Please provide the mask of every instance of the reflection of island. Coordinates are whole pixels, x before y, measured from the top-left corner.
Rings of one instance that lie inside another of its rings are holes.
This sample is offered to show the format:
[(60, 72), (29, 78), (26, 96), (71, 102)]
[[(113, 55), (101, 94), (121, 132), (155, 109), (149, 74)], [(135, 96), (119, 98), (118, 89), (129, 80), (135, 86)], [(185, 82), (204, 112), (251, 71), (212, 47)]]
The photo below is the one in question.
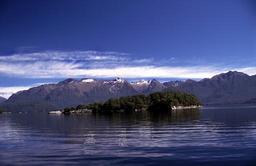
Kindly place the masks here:
[(194, 120), (198, 120), (200, 117), (200, 111), (197, 109), (186, 109), (184, 110), (177, 110), (165, 113), (160, 113), (162, 114), (156, 113), (150, 113), (150, 121), (155, 122), (159, 122), (157, 123), (164, 122), (169, 122), (167, 123), (174, 122), (181, 122)]
[(176, 122), (181, 122), (194, 120), (198, 120), (200, 117), (200, 113), (199, 109), (186, 109), (184, 110), (178, 110), (166, 112), (153, 112), (145, 111), (139, 112), (123, 113), (119, 113), (103, 114), (99, 113), (91, 114), (97, 121), (102, 120), (106, 120), (113, 124), (126, 124), (124, 123), (141, 125), (148, 124), (160, 124), (162, 125), (171, 123)]
[[(195, 110), (178, 110), (180, 111), (158, 112), (160, 113), (144, 111), (140, 112), (101, 114), (101, 113), (77, 115), (76, 113), (69, 116), (52, 116), (42, 113), (30, 114), (6, 114), (0, 117), (9, 119), (9, 126), (7, 138), (13, 137), (12, 145), (21, 146), (31, 147), (28, 153), (40, 156), (49, 156), (49, 148), (53, 147), (53, 148), (58, 149), (58, 154), (61, 150), (61, 156), (70, 155), (69, 151), (75, 151), (75, 154), (79, 153), (79, 154), (87, 156), (96, 155), (107, 155), (110, 153), (115, 156), (120, 155), (120, 147), (122, 148), (133, 147), (150, 147), (165, 146), (165, 140), (174, 138), (172, 134), (176, 134), (175, 129), (180, 130), (184, 129), (177, 124), (191, 123), (189, 122), (199, 118), (199, 111)], [(136, 157), (141, 155), (136, 153)], [(172, 141), (167, 141), (168, 143), (172, 143)], [(121, 155), (126, 156), (123, 152)]]
[[(177, 92), (159, 92), (148, 95), (149, 96), (141, 95), (132, 96), (117, 98), (119, 99), (110, 99), (103, 103), (95, 103), (87, 105), (80, 105), (75, 108), (66, 108), (62, 111), (64, 114), (77, 113), (90, 112), (90, 111), (99, 113), (120, 112), (138, 112), (143, 111), (158, 112), (162, 112), (174, 110), (188, 109), (192, 109), (200, 107), (200, 103), (198, 99), (194, 96), (190, 94), (183, 93)], [(59, 113), (61, 111), (55, 111)]]
[(40, 131), (40, 133), (51, 132), (56, 133), (57, 132), (65, 133), (65, 135), (72, 135), (76, 133), (81, 133), (94, 134), (89, 132), (95, 129), (112, 127), (117, 126), (128, 127), (126, 128), (134, 127), (139, 128), (144, 126), (159, 125), (167, 125), (171, 123), (188, 121), (197, 120), (200, 118), (200, 111), (197, 109), (190, 109), (186, 110), (181, 110), (165, 112), (152, 112), (144, 111), (140, 112), (122, 113), (100, 114), (102, 113), (89, 114), (85, 114), (81, 115), (73, 114), (70, 116), (51, 116), (43, 113), (37, 114), (16, 114), (4, 115), (11, 118), (13, 127), (17, 127), (18, 126), (22, 128), (25, 127), (32, 131)]

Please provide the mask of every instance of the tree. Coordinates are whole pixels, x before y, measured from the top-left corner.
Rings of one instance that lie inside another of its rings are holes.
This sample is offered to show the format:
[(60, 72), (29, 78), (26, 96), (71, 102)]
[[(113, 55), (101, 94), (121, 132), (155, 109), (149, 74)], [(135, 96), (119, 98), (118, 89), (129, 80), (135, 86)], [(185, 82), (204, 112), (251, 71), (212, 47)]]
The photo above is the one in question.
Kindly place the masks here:
[[(156, 112), (163, 111), (170, 111), (172, 108), (172, 106), (181, 106), (200, 105), (200, 103), (198, 99), (194, 96), (189, 94), (177, 92), (158, 92), (154, 93), (149, 95), (150, 96), (141, 95), (137, 95), (133, 96), (123, 97), (116, 99), (110, 99), (103, 103), (95, 103), (87, 105), (81, 105), (77, 106), (76, 109), (81, 109), (85, 108), (90, 109), (94, 112), (109, 112), (122, 111), (131, 112), (137, 110), (147, 110)], [(75, 109), (75, 108), (71, 108), (71, 109), (66, 108), (63, 112), (70, 113), (70, 110)]]

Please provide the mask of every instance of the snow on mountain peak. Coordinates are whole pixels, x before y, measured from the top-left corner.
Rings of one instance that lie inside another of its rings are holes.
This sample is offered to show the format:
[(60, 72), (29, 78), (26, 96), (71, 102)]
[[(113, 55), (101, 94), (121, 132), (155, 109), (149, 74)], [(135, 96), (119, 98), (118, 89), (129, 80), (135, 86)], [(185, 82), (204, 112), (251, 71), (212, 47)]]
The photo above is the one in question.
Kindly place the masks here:
[(147, 85), (151, 83), (151, 80), (142, 80), (135, 82), (131, 82), (131, 84), (136, 85)]
[(117, 83), (123, 83), (126, 81), (123, 79), (118, 77), (112, 80), (107, 80), (102, 83), (106, 84), (110, 84), (109, 83), (113, 84), (114, 82), (114, 84)]
[(93, 79), (88, 78), (89, 79), (82, 79), (81, 82), (88, 83), (96, 81)]
[(121, 78), (118, 77), (114, 79), (114, 83), (123, 83), (125, 80)]

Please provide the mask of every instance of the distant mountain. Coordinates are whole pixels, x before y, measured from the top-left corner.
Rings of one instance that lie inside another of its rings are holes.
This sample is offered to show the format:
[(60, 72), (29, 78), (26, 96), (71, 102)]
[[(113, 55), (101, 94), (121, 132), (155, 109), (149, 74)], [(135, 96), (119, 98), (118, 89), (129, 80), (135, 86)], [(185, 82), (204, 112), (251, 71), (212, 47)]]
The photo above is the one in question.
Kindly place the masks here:
[(7, 100), (8, 99), (6, 99), (2, 97), (0, 97), (0, 103), (2, 103)]
[(104, 101), (110, 98), (115, 98), (123, 96), (133, 95), (138, 92), (125, 80), (118, 78), (113, 80), (105, 80), (83, 79), (79, 80), (71, 79), (67, 79), (56, 84), (49, 84), (43, 85), (24, 91), (19, 92), (11, 96), (7, 101), (2, 104), (2, 108), (3, 107), (8, 110), (27, 111), (38, 110), (42, 111), (47, 110), (52, 110), (67, 107), (71, 107), (80, 104), (85, 104), (95, 102), (99, 102)]
[(246, 103), (249, 104), (256, 103), (256, 76), (250, 76), (240, 72), (232, 71), (220, 74), (208, 79), (203, 79), (199, 81), (190, 80), (182, 81), (173, 81), (161, 83), (155, 79), (146, 81), (144, 80), (129, 83), (128, 81), (118, 78), (111, 80), (97, 80), (89, 78), (85, 78), (80, 80), (72, 79), (67, 79), (56, 84), (47, 84), (32, 88), (28, 90), (19, 92), (11, 96), (8, 100), (1, 104), (1, 106), (8, 110), (21, 111), (29, 111), (36, 110), (38, 111), (60, 109), (60, 108), (76, 106), (80, 104), (85, 104), (105, 101), (111, 98), (117, 98), (123, 96), (129, 96), (139, 94), (148, 94), (160, 91), (181, 91), (193, 94), (199, 98), (203, 104), (242, 104)]
[(147, 90), (151, 82), (151, 80), (141, 80), (136, 82), (131, 82), (132, 87), (137, 91), (137, 92), (142, 93)]
[[(174, 88), (177, 90), (184, 91), (195, 95), (205, 104), (241, 104), (256, 101), (256, 94), (256, 77), (247, 75), (243, 73), (234, 71), (229, 72), (220, 74), (213, 77), (209, 79), (203, 79), (199, 81), (188, 80), (179, 84), (179, 85)], [(172, 89), (173, 87), (168, 86)]]
[(165, 82), (162, 84), (166, 87), (177, 87), (184, 82), (180, 81), (168, 81), (170, 82)]
[(151, 94), (149, 93), (159, 92), (165, 89), (166, 87), (161, 83), (155, 79), (147, 81), (143, 80), (136, 82), (132, 82), (131, 84), (132, 86), (137, 92), (145, 94)]

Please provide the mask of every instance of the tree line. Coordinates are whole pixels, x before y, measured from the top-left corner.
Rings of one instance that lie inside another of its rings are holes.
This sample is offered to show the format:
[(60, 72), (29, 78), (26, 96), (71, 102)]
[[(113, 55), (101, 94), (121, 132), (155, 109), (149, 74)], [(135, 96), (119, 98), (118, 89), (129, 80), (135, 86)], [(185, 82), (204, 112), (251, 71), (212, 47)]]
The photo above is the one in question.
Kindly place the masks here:
[(86, 105), (79, 105), (75, 108), (67, 108), (63, 110), (67, 112), (71, 110), (81, 110), (86, 109), (91, 110), (94, 112), (123, 112), (142, 111), (146, 110), (151, 111), (167, 111), (171, 110), (173, 106), (189, 106), (194, 105), (198, 106), (201, 105), (200, 101), (193, 95), (185, 93), (177, 92), (157, 92), (147, 96), (145, 95), (137, 95), (133, 96), (121, 97), (117, 99), (110, 99), (105, 102), (100, 103), (94, 103)]

